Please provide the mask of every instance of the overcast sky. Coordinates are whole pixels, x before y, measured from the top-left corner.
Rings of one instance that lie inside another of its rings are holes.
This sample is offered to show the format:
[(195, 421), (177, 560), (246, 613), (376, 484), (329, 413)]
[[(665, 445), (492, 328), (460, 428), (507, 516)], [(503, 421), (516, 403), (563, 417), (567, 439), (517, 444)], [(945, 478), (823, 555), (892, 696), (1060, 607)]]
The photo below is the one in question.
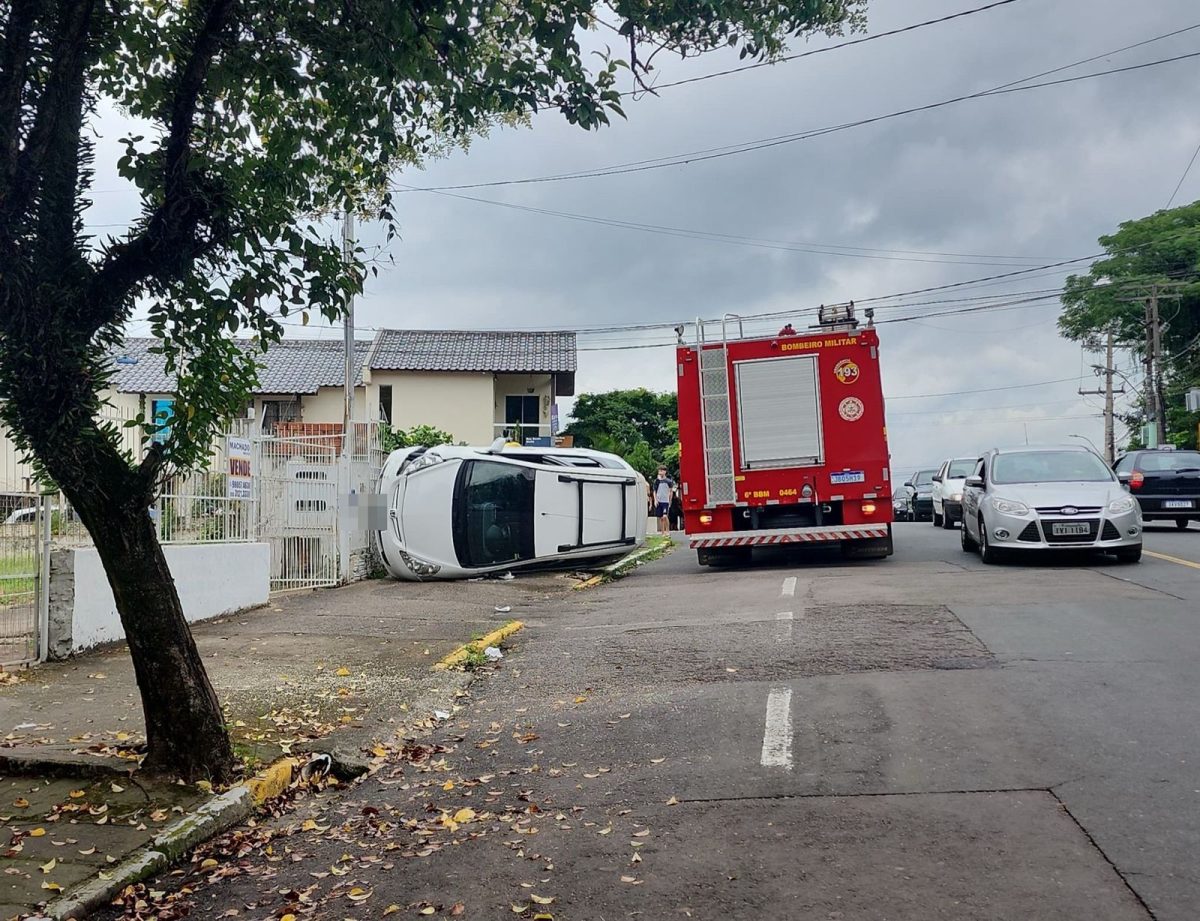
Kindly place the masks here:
[[(808, 309), (820, 303), (878, 298), (1090, 255), (1100, 234), (1165, 206), (1200, 139), (1196, 89), (1200, 82), (1200, 58), (1123, 74), (976, 100), (740, 155), (614, 176), (465, 190), (461, 194), (526, 207), (787, 244), (773, 248), (605, 226), (424, 192), (398, 195), (402, 234), (356, 309), (358, 325), (425, 328), (578, 328)], [(857, 120), (1002, 85), (1200, 22), (1196, 0), (1019, 0), (989, 12), (805, 59), (668, 89), (627, 105), (628, 120), (589, 134), (551, 113), (538, 115), (529, 129), (497, 131), (464, 153), (397, 178), (402, 184), (435, 187), (545, 176), (719, 147)], [(1100, 401), (1075, 394), (1099, 386), (1078, 346), (1055, 334), (1056, 300), (1013, 309), (1014, 293), (1058, 287), (1069, 267), (931, 294), (879, 301), (877, 320), (978, 305), (982, 295), (995, 295), (1004, 308), (886, 325), (880, 331), (893, 463), (897, 473), (1006, 442), (1052, 442), (1076, 433), (1101, 443)], [(674, 387), (671, 333), (582, 333), (577, 388), (592, 391), (639, 385), (661, 390)], [(877, 0), (868, 4), (868, 35), (978, 6), (985, 0)], [(1199, 51), (1199, 29), (1044, 78), (1057, 79)], [(685, 62), (658, 58), (660, 83), (738, 66), (737, 57), (716, 55)], [(129, 195), (99, 195), (90, 222), (120, 222), (137, 206)], [(807, 243), (863, 248), (881, 259), (795, 251)], [(1181, 188), (1176, 203), (1200, 199), (1200, 165)], [(916, 397), (1045, 382), (1059, 383), (954, 396)], [(101, 159), (120, 134), (104, 119)], [(364, 246), (383, 243), (377, 227), (360, 230)], [(821, 36), (792, 51), (838, 42)], [(96, 187), (113, 186), (101, 166)], [(615, 348), (665, 342), (661, 348)]]

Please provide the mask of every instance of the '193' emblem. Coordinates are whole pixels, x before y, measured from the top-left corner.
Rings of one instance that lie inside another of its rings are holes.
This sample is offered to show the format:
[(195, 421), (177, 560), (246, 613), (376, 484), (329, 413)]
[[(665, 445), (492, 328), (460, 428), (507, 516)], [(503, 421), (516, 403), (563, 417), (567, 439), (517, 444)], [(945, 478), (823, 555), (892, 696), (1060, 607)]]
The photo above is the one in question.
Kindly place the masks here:
[(833, 372), (836, 378), (843, 384), (850, 384), (856, 382), (860, 375), (860, 370), (858, 365), (853, 361), (849, 359), (843, 359), (834, 366)]

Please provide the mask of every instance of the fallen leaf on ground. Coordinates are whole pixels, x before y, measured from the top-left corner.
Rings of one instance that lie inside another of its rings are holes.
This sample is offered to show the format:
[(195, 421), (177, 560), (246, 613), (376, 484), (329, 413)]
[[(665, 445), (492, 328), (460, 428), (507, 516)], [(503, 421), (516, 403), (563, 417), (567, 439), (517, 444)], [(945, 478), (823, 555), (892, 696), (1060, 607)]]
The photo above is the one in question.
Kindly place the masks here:
[(535, 894), (531, 894), (532, 901), (540, 905), (551, 905), (554, 901), (554, 897), (543, 897)]
[(465, 904), (460, 902), (453, 905), (450, 912), (451, 916), (461, 916), (465, 911)]
[(398, 912), (401, 910), (399, 904), (391, 904), (384, 910), (383, 915), (385, 917)]
[(646, 837), (652, 833), (648, 829), (644, 829), (633, 833), (633, 837), (637, 838)]
[(476, 817), (475, 811), (470, 808), (466, 807), (459, 810), (454, 814), (453, 819), (455, 822), (460, 824), (469, 822)]
[(46, 833), (45, 829), (41, 827), (33, 828), (29, 833), (29, 837), (43, 837)]
[(215, 859), (211, 858), (206, 858), (201, 864), (201, 869), (210, 869), (219, 866), (219, 862)]
[(73, 799), (78, 799), (82, 798), (86, 796), (86, 792), (83, 790), (74, 790), (69, 792), (69, 797)]
[(339, 677), (347, 677), (351, 675), (350, 671), (344, 667), (340, 667), (335, 671), (335, 675)]
[(18, 808), (26, 808), (30, 805), (28, 800), (22, 797), (14, 800), (14, 806)]
[(578, 696), (573, 700), (577, 704), (581, 704), (587, 702), (587, 697), (580, 695), (582, 696)]
[(96, 848), (94, 846), (85, 850), (79, 850), (78, 853), (83, 856), (89, 856), (96, 853)]
[(366, 901), (372, 894), (370, 890), (366, 890), (359, 887), (354, 887), (347, 893), (347, 897), (351, 900), (357, 902)]
[(529, 906), (527, 905), (520, 905), (513, 903), (510, 906), (512, 912), (516, 914), (522, 914), (528, 910)]
[(447, 780), (442, 786), (443, 791), (449, 791), (455, 788), (454, 782), (451, 780)]
[(620, 880), (624, 883), (637, 883), (638, 881), (636, 877), (623, 875)]
[(57, 864), (57, 858), (53, 858), (47, 863), (39, 867), (44, 874), (47, 874), (53, 870)]
[(283, 915), (280, 919), (280, 921), (296, 921), (296, 915), (291, 913)]
[(659, 758), (655, 759), (651, 759), (651, 763), (654, 764), (658, 764), (662, 763), (667, 759), (663, 758)]
[(119, 793), (124, 792), (125, 788), (115, 783), (111, 783), (111, 789), (113, 793)]
[(51, 881), (43, 881), (41, 884), (41, 888), (47, 890), (57, 892), (62, 891), (62, 886), (55, 882)]
[(669, 800), (665, 804), (669, 806), (674, 806), (679, 804), (678, 800), (675, 796), (671, 796)]

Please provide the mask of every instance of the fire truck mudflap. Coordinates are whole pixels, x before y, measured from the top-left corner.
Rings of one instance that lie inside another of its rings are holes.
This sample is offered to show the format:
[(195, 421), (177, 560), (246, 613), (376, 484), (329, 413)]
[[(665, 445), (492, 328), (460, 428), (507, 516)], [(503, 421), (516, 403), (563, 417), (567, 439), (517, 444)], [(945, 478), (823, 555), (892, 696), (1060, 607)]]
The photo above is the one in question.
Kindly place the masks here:
[[(682, 490), (686, 534), (702, 565), (747, 559), (756, 546), (817, 544), (838, 545), (847, 556), (867, 558), (886, 557), (892, 553), (892, 511), (889, 460), (879, 364), (879, 339), (873, 323), (859, 329), (852, 304), (822, 309), (820, 326), (798, 334), (789, 327), (776, 336), (744, 336), (741, 321), (731, 315), (723, 321), (720, 339), (706, 340), (705, 325), (699, 322), (694, 344), (680, 344), (677, 353)], [(736, 324), (736, 336), (730, 336), (730, 323)]]

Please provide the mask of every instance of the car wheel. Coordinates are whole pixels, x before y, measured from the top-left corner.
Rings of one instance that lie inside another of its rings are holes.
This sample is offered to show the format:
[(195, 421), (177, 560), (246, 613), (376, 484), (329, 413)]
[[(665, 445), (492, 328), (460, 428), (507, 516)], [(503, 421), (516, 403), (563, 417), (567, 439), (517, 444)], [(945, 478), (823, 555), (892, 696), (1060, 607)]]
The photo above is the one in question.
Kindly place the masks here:
[(985, 523), (981, 517), (979, 520), (979, 545), (981, 561), (985, 564), (990, 565), (997, 564), (1000, 560), (1000, 553), (992, 547), (986, 529)]
[(931, 517), (934, 527), (942, 527), (943, 516), (938, 514), (936, 507), (934, 505)]
[(964, 519), (960, 532), (960, 536), (961, 546), (964, 552), (973, 552), (975, 549), (975, 544), (970, 535)]
[(1121, 563), (1125, 563), (1130, 564), (1139, 562), (1142, 556), (1143, 551), (1142, 544), (1135, 547), (1117, 550), (1115, 554), (1117, 559)]
[(1176, 519), (1175, 523), (1178, 530), (1187, 530), (1189, 523), (1189, 519), (1183, 518), (1179, 518), (1181, 519)]
[(954, 521), (951, 515), (948, 514), (944, 505), (943, 510), (942, 521), (941, 523), (944, 530), (952, 530), (954, 527)]

